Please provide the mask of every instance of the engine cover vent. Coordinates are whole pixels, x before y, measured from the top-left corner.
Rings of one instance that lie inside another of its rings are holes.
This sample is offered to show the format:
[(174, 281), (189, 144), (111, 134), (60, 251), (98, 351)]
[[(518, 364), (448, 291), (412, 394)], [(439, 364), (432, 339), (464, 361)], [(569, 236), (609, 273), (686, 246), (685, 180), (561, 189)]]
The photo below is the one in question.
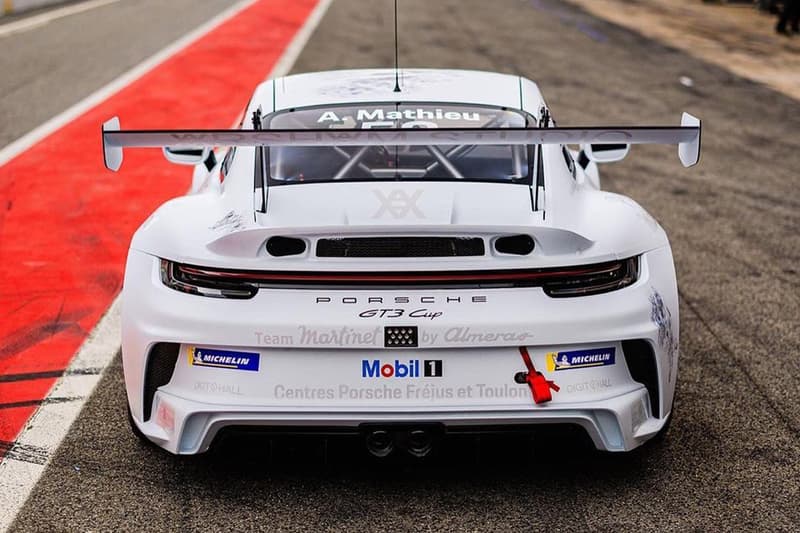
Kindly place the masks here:
[(316, 251), (317, 257), (349, 257), (372, 258), (416, 257), (456, 257), (481, 256), (485, 254), (485, 248), (483, 239), (476, 237), (461, 238), (461, 237), (360, 237), (358, 238), (335, 238), (321, 239), (317, 241)]
[(534, 240), (528, 235), (521, 234), (519, 235), (508, 236), (498, 238), (495, 242), (495, 249), (500, 253), (518, 255), (528, 255), (534, 250)]
[(269, 254), (276, 257), (281, 257), (301, 254), (305, 252), (306, 246), (305, 242), (301, 239), (281, 236), (276, 236), (269, 238), (266, 244), (266, 249)]

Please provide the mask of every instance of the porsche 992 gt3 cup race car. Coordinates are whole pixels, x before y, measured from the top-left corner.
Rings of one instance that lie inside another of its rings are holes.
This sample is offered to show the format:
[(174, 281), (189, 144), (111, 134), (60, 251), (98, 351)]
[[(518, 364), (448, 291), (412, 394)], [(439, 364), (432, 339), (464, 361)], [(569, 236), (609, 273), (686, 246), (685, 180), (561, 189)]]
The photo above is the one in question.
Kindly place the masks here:
[(123, 293), (122, 357), (133, 431), (174, 454), (205, 452), (222, 428), (255, 426), (277, 430), (337, 430), (363, 434), (371, 453), (382, 457), (398, 446), (424, 456), (434, 435), (461, 430), (568, 423), (582, 427), (599, 450), (630, 451), (663, 431), (670, 418), (678, 368), (679, 336), (676, 278), (668, 238), (657, 222), (633, 200), (601, 190), (597, 164), (622, 159), (634, 143), (676, 143), (684, 167), (698, 163), (701, 121), (685, 113), (679, 127), (557, 127), (536, 84), (517, 76), (473, 71), (404, 69), (397, 93), (394, 70), (358, 70), (301, 74), (268, 81), (257, 87), (238, 130), (121, 131), (117, 117), (103, 124), (104, 161), (112, 171), (120, 168), (124, 147), (161, 147), (170, 161), (195, 166), (191, 194), (164, 203), (134, 234), (127, 262)]

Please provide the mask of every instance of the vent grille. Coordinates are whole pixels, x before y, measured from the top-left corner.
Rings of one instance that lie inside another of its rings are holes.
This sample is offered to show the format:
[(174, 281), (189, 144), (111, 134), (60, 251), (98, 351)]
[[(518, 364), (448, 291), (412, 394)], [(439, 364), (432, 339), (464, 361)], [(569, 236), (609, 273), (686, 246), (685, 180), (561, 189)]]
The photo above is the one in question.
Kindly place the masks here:
[(456, 257), (481, 256), (485, 254), (485, 248), (483, 239), (476, 237), (467, 238), (451, 237), (368, 237), (360, 238), (320, 239), (317, 243), (316, 253), (318, 257), (359, 257), (363, 258), (372, 257), (382, 258), (401, 257)]
[(147, 362), (144, 385), (143, 410), (143, 418), (145, 422), (149, 420), (151, 416), (153, 400), (156, 390), (160, 387), (169, 383), (175, 368), (179, 352), (179, 344), (173, 343), (157, 343), (151, 350)]
[(659, 382), (656, 359), (653, 349), (649, 342), (641, 339), (622, 341), (623, 353), (629, 370), (631, 374), (632, 379), (644, 385), (648, 392), (653, 416), (660, 418)]

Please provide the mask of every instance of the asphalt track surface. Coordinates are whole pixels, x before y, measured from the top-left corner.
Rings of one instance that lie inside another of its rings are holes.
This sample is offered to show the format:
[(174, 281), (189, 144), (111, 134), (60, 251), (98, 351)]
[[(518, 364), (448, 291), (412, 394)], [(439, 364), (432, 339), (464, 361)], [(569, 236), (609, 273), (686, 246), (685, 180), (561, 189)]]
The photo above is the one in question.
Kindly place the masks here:
[[(128, 202), (95, 202), (90, 199), (117, 189), (106, 186), (101, 167), (87, 155), (95, 150), (96, 139), (74, 133), (78, 122), (43, 141), (0, 168), (0, 261), (3, 265), (0, 280), (0, 304), (4, 310), (0, 326), (0, 400), (0, 450), (2, 454), (70, 358), (121, 286), (120, 266), (127, 245), (116, 246), (115, 242), (129, 240), (129, 231), (110, 229), (128, 218), (129, 207), (146, 201), (153, 194), (129, 191)], [(52, 21), (27, 31), (0, 37), (0, 95), (0, 146), (5, 146), (89, 95), (229, 5), (226, 0), (207, 1), (198, 9), (188, 0), (164, 4), (155, 0), (144, 0), (134, 3), (121, 2)], [(41, 379), (18, 381), (8, 379), (8, 375), (38, 374)], [(133, 208), (131, 228), (141, 222), (141, 209)], [(174, 180), (165, 182), (178, 193), (184, 185)], [(80, 276), (69, 275), (70, 264), (84, 271)], [(102, 214), (106, 208), (114, 211), (115, 223)], [(85, 131), (97, 131), (97, 119)]]
[[(166, 3), (155, 0), (139, 0), (104, 6), (76, 15), (57, 20), (35, 29), (3, 38), (0, 42), (4, 52), (0, 57), (0, 95), (0, 147), (4, 146), (80, 100), (228, 6), (232, 2), (224, 0), (172, 0)], [(20, 20), (24, 15), (14, 15), (13, 20)], [(0, 18), (0, 24), (8, 22)]]
[[(126, 75), (111, 82), (114, 92), (102, 89), (105, 99), (92, 95), (77, 107), (85, 110), (70, 121), (51, 133), (0, 166), (0, 263), (4, 264), (0, 285), (0, 307), (6, 311), (0, 324), (0, 454), (5, 452), (77, 350), (119, 292), (130, 235), (142, 221), (142, 216), (169, 198), (185, 193), (190, 177), (165, 161), (156, 150), (134, 153), (125, 170), (115, 175), (103, 168), (98, 124), (117, 114), (129, 128), (143, 128), (159, 122), (164, 127), (209, 127), (233, 123), (256, 84), (266, 77), (315, 4), (314, 0), (266, 0), (258, 2), (239, 2), (223, 12), (225, 18), (235, 11), (235, 23), (211, 30), (207, 24), (191, 24), (204, 38), (178, 49), (170, 45), (154, 57), (164, 60), (144, 74), (138, 66), (128, 72), (140, 73), (135, 79)], [(182, 17), (182, 10), (158, 10), (158, 4), (140, 5), (150, 16), (133, 17), (123, 9), (116, 16), (120, 36), (132, 25), (138, 25), (128, 38), (145, 35), (162, 20)], [(53, 65), (49, 55), (57, 55), (59, 47), (72, 48), (80, 65), (104, 54), (65, 42), (51, 41), (38, 58), (21, 58), (39, 65), (46, 77)], [(100, 21), (64, 18), (42, 27), (47, 35), (58, 34), (57, 23), (72, 24), (72, 31), (60, 34), (65, 39), (84, 35), (84, 28), (109, 27), (99, 14)], [(94, 47), (126, 48), (126, 41), (98, 39)], [(28, 141), (24, 139), (0, 151), (0, 162)], [(18, 46), (15, 34), (8, 42)], [(54, 92), (61, 90), (60, 84), (52, 84)], [(192, 10), (191, 4), (184, 4), (183, 11)]]
[[(128, 432), (119, 359), (115, 360), (12, 527), (15, 531), (136, 530), (454, 530), (458, 529), (527, 530), (796, 530), (800, 525), (800, 274), (800, 195), (798, 191), (800, 103), (588, 15), (568, 5), (547, 1), (402, 1), (400, 62), (410, 66), (473, 68), (518, 73), (538, 81), (560, 124), (675, 123), (684, 109), (705, 120), (701, 166), (685, 172), (670, 148), (636, 146), (626, 161), (603, 169), (604, 187), (630, 195), (645, 206), (669, 232), (675, 255), (681, 295), (681, 364), (674, 420), (666, 440), (627, 456), (596, 454), (559, 438), (552, 446), (519, 438), (453, 439), (427, 460), (374, 462), (362, 454), (355, 442), (336, 439), (269, 440), (258, 436), (229, 439), (215, 452), (197, 458), (176, 458), (141, 445)], [(336, 0), (295, 64), (294, 71), (390, 65), (393, 59), (390, 3)], [(130, 7), (106, 7), (105, 24), (94, 24), (91, 12), (74, 16), (86, 21), (81, 40), (128, 26)], [(139, 35), (154, 49), (193, 23), (178, 16), (173, 25)], [(44, 104), (70, 79), (55, 77), (50, 85), (19, 100), (28, 109)], [(197, 20), (208, 18), (221, 3), (204, 3)], [(116, 55), (105, 49), (95, 60), (118, 64)], [(46, 40), (48, 32), (31, 31), (25, 38)], [(80, 66), (86, 58), (66, 55), (63, 60)], [(168, 9), (153, 2), (139, 2), (143, 9)], [(680, 75), (694, 79), (692, 89), (679, 84)]]

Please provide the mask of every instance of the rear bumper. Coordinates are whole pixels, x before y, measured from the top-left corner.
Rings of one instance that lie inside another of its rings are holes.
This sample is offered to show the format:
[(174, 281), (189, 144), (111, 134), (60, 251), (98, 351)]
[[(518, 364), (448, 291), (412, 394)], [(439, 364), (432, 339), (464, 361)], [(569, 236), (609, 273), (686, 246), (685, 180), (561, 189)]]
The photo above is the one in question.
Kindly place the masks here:
[(196, 402), (160, 391), (156, 393), (154, 415), (148, 423), (135, 422), (142, 432), (156, 444), (175, 454), (193, 454), (206, 452), (221, 429), (234, 426), (261, 427), (279, 430), (283, 427), (336, 428), (358, 430), (362, 424), (390, 424), (401, 423), (407, 425), (435, 423), (444, 425), (445, 430), (459, 428), (505, 426), (545, 424), (573, 424), (582, 427), (598, 449), (608, 451), (629, 451), (644, 443), (663, 427), (665, 420), (648, 416), (647, 392), (643, 387), (631, 392), (590, 405), (564, 404), (552, 408), (467, 411), (461, 410), (417, 412), (390, 411), (349, 411), (343, 410), (319, 411), (295, 409), (271, 410), (255, 407), (229, 406)]
[[(228, 426), (293, 426), (354, 428), (366, 423), (440, 423), (448, 427), (568, 423), (582, 426), (599, 449), (624, 452), (639, 446), (662, 428), (671, 407), (677, 371), (678, 314), (675, 276), (668, 246), (642, 255), (640, 280), (626, 289), (587, 297), (552, 299), (539, 288), (472, 290), (263, 290), (251, 300), (225, 300), (180, 293), (161, 284), (156, 258), (134, 250), (130, 251), (123, 296), (123, 362), (129, 402), (135, 423), (151, 440), (173, 453), (190, 454), (205, 451), (219, 430)], [(444, 361), (445, 376), (438, 381), (420, 375), (420, 386), (447, 386), (455, 391), (450, 399), (422, 401), (405, 392), (393, 400), (347, 397), (337, 387), (366, 388), (393, 380), (367, 380), (359, 372), (363, 361), (402, 362), (412, 359)], [(144, 416), (145, 378), (148, 356), (156, 343), (176, 343), (180, 351), (170, 381), (154, 393), (149, 419)], [(258, 353), (262, 366), (255, 371), (195, 367), (187, 353), (193, 346)], [(547, 367), (547, 353), (607, 347), (616, 349), (617, 361), (615, 365), (559, 372)], [(513, 383), (514, 372), (525, 370), (517, 349), (528, 346), (536, 368), (563, 388), (550, 403), (535, 405), (526, 386)], [(624, 359), (622, 340), (641, 339), (653, 348), (654, 376), (647, 390)], [(419, 329), (419, 346), (412, 349), (384, 348), (383, 328), (411, 325)], [(482, 383), (510, 390), (514, 394), (459, 400), (457, 388)], [(321, 388), (331, 384), (333, 393), (323, 399), (281, 395), (282, 389)], [(657, 294), (670, 321), (656, 319), (653, 295)], [(404, 310), (402, 317), (364, 311), (385, 307)]]

